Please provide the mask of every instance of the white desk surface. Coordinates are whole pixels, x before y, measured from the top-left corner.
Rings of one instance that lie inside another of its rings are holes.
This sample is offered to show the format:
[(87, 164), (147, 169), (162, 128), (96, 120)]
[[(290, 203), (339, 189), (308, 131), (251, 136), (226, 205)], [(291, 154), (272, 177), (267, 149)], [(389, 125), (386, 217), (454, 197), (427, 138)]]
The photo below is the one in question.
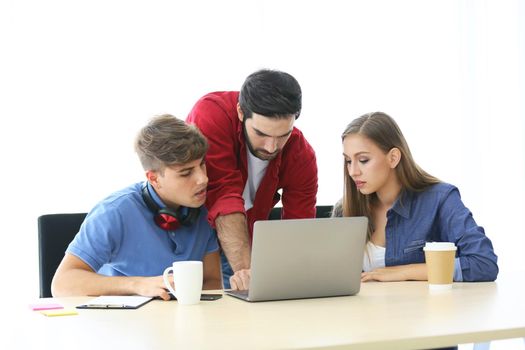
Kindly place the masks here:
[(28, 309), (27, 305), (33, 302), (58, 302), (69, 308), (87, 301), (90, 297), (81, 297), (32, 300), (21, 310), (17, 311), (17, 318), (2, 316), (9, 323), (6, 334), (16, 349), (62, 349), (66, 348), (98, 350), (109, 349), (385, 349), (407, 349), (426, 348), (525, 336), (525, 274), (519, 274), (510, 279), (501, 279), (496, 282), (480, 283), (455, 283), (452, 290), (444, 292), (429, 292), (426, 282), (363, 283), (359, 294), (355, 296), (253, 303), (244, 302), (226, 295), (218, 301), (202, 301), (199, 305), (183, 306), (174, 301), (153, 301), (136, 310), (79, 310), (76, 316), (48, 317)]

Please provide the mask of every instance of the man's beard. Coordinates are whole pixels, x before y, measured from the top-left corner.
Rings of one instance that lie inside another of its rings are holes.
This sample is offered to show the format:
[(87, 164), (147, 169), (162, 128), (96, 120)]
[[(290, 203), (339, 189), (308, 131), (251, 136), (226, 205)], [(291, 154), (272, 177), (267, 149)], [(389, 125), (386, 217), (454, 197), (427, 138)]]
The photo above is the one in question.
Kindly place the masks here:
[(273, 159), (277, 157), (277, 156), (280, 151), (280, 149), (275, 149), (277, 150), (273, 153), (269, 153), (264, 150), (259, 149), (259, 150), (254, 149), (254, 148), (249, 138), (246, 127), (246, 118), (244, 118), (242, 122), (243, 131), (245, 138), (247, 147), (252, 155), (262, 160), (268, 161)]

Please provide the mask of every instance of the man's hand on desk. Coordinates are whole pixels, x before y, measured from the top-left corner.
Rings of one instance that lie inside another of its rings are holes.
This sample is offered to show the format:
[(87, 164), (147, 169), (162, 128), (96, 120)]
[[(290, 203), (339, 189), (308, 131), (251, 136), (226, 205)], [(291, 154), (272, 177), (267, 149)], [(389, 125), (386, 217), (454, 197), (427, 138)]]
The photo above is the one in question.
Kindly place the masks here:
[[(134, 289), (136, 290), (136, 294), (143, 296), (159, 297), (165, 300), (170, 300), (170, 296), (166, 288), (163, 280), (163, 276), (157, 276), (153, 277), (137, 277), (136, 285)], [(168, 277), (171, 285), (173, 286), (173, 276), (170, 274)]]
[[(168, 301), (169, 297), (164, 285), (163, 276), (144, 277), (140, 276), (106, 276), (98, 274), (87, 264), (79, 258), (71, 254), (67, 253), (58, 268), (52, 283), (52, 292), (55, 297), (60, 297), (80, 295), (91, 295), (95, 296), (106, 295), (134, 295), (149, 296), (153, 297), (158, 296)], [(170, 276), (172, 282), (172, 276)]]
[(250, 281), (251, 275), (251, 270), (249, 269), (242, 269), (237, 271), (230, 277), (230, 281), (231, 289), (234, 290), (248, 290), (249, 288)]

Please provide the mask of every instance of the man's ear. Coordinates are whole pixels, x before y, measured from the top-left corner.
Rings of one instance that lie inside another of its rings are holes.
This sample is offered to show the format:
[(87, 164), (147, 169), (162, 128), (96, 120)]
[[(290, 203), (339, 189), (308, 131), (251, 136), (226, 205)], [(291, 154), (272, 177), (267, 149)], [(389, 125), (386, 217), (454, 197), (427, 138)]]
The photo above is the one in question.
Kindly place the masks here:
[(394, 147), (389, 152), (387, 156), (390, 164), (390, 166), (392, 169), (396, 168), (400, 161), (402, 156), (400, 151), (398, 148)]
[(156, 189), (160, 186), (159, 183), (158, 178), (158, 174), (157, 172), (152, 170), (148, 170), (147, 172), (146, 170), (146, 177), (149, 183)]
[(241, 108), (239, 103), (237, 103), (237, 109), (238, 117), (242, 124), (244, 117), (244, 116)]

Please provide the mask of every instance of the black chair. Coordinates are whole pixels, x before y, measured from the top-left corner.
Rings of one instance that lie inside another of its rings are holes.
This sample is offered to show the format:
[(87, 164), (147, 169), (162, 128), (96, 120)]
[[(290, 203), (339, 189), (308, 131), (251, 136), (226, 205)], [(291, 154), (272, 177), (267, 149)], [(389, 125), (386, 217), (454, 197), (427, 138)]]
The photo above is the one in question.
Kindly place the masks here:
[(66, 214), (53, 214), (43, 215), (38, 218), (39, 266), (40, 298), (51, 297), (51, 283), (56, 270), (64, 256), (66, 248), (73, 239), (78, 231), (87, 214), (85, 213), (70, 213)]
[[(316, 218), (327, 218), (331, 217), (332, 209), (333, 211), (333, 206), (331, 205), (319, 205), (317, 206), (316, 207)], [(271, 211), (268, 220), (277, 220), (281, 219), (281, 207), (273, 207)]]

